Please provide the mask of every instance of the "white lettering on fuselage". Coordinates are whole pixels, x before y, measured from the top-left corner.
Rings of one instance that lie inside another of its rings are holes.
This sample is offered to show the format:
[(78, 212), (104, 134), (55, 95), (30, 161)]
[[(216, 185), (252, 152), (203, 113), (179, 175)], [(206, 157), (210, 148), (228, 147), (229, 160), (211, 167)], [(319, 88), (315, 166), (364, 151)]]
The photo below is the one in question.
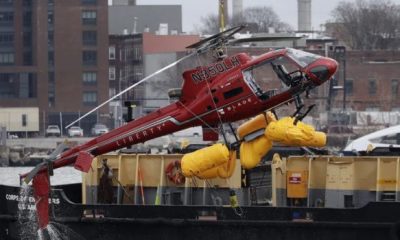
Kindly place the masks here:
[[(115, 143), (117, 147), (121, 147), (134, 144), (136, 143), (145, 141), (159, 134), (164, 129), (166, 125), (165, 122), (158, 125), (143, 129), (138, 130), (138, 132), (135, 132), (128, 136), (122, 138), (115, 141)], [(218, 110), (219, 114), (226, 114), (227, 112), (234, 111), (238, 108), (241, 108), (253, 102), (250, 96), (249, 98), (238, 101), (228, 105)]]
[(118, 140), (115, 142), (118, 148), (119, 147), (125, 146), (128, 144), (130, 145), (144, 140), (149, 139), (154, 135), (162, 131), (164, 126), (165, 126), (165, 122), (161, 124), (151, 128), (142, 130), (133, 134)]
[(237, 107), (238, 108), (244, 106), (250, 103), (252, 103), (252, 99), (251, 98), (247, 98), (247, 99), (242, 100), (238, 102), (236, 102), (227, 106), (224, 108), (227, 112), (231, 111), (235, 111)]

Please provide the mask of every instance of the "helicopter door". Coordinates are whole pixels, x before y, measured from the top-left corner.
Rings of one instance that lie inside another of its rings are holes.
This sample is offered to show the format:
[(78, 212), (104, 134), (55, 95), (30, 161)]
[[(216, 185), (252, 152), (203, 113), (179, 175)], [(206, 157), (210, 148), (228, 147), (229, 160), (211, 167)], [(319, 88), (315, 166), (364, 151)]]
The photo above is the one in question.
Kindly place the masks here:
[(266, 60), (243, 71), (243, 76), (245, 81), (249, 87), (259, 98), (263, 100), (267, 99), (272, 96), (288, 90), (292, 86), (294, 82), (297, 78), (303, 76), (298, 66), (284, 56), (280, 56), (273, 59)]

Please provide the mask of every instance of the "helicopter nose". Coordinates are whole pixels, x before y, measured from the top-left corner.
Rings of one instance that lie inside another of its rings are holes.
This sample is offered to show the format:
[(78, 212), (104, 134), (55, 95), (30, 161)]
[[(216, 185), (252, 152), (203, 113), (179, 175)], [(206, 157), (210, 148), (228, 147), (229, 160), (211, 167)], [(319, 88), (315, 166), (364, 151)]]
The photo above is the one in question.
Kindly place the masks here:
[(311, 78), (315, 84), (319, 85), (323, 83), (332, 78), (332, 77), (336, 72), (338, 67), (338, 63), (333, 59), (329, 58), (320, 58), (310, 66), (308, 72), (310, 73), (311, 77)]

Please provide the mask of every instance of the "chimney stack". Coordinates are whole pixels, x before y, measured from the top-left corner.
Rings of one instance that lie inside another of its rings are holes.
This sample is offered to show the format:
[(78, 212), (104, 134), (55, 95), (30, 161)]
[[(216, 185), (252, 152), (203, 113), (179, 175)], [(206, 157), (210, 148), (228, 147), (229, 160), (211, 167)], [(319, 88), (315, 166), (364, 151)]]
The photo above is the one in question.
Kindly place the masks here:
[(233, 0), (232, 8), (233, 16), (238, 17), (240, 19), (242, 19), (243, 13), (243, 0)]
[(311, 0), (298, 0), (298, 31), (301, 32), (310, 31), (312, 30), (311, 23)]

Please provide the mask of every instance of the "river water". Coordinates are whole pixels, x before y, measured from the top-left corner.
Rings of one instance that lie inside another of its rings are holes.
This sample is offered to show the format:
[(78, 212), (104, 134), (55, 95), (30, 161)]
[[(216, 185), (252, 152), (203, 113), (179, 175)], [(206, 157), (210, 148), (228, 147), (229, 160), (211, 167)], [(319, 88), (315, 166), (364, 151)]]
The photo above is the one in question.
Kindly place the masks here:
[[(64, 168), (54, 169), (54, 176), (51, 177), (51, 184), (52, 186), (68, 184), (81, 183), (82, 181), (82, 172), (77, 170), (72, 167), (62, 167)], [(0, 184), (10, 186), (20, 186), (19, 178), (19, 174), (27, 173), (34, 168), (32, 167), (0, 167)]]

